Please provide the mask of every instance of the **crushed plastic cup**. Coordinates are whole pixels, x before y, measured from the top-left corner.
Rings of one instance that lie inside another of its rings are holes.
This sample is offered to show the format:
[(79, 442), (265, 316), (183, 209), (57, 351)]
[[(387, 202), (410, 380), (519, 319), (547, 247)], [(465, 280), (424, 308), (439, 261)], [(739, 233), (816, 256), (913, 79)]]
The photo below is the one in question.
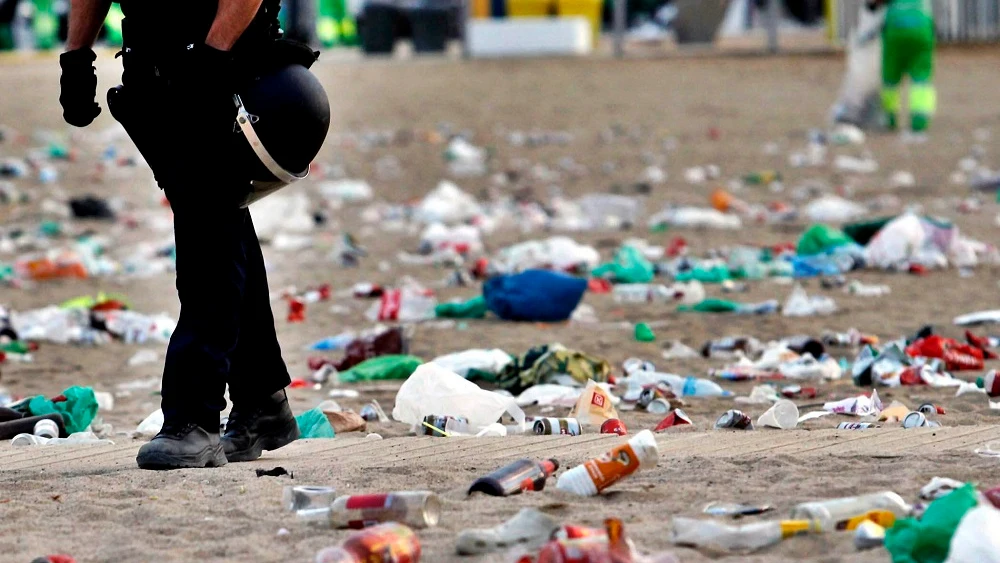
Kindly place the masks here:
[(795, 428), (797, 424), (799, 413), (798, 407), (792, 401), (786, 400), (779, 400), (766, 411), (758, 418), (757, 425), (763, 427), (768, 427), (786, 430)]

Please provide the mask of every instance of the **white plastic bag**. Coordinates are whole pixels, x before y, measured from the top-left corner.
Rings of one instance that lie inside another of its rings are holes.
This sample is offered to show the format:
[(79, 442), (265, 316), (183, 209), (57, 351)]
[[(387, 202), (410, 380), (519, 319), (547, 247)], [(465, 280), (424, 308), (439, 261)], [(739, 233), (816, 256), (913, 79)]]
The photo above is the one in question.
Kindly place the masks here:
[(415, 426), (421, 424), (425, 416), (432, 415), (462, 416), (468, 420), (471, 427), (477, 430), (484, 428), (496, 422), (505, 412), (510, 414), (518, 424), (523, 427), (525, 415), (513, 398), (484, 390), (453, 372), (432, 362), (423, 364), (403, 383), (397, 394), (392, 415), (395, 420)]
[(985, 503), (982, 503), (965, 514), (952, 536), (948, 556), (944, 563), (1000, 563), (1000, 511)]
[(512, 357), (502, 349), (470, 349), (433, 358), (432, 362), (467, 379), (470, 370), (474, 369), (491, 373), (497, 374), (513, 361)]
[(847, 68), (838, 99), (831, 111), (832, 121), (852, 123), (861, 127), (869, 127), (874, 125), (879, 116), (881, 106), (879, 93), (881, 85), (881, 56), (882, 50), (881, 31), (885, 17), (885, 8), (871, 13), (862, 3), (859, 7), (859, 18), (856, 30), (850, 38), (847, 55)]
[(835, 223), (846, 223), (860, 218), (867, 214), (869, 210), (865, 206), (835, 195), (826, 195), (810, 202), (805, 208), (805, 214), (810, 221), (830, 224)]

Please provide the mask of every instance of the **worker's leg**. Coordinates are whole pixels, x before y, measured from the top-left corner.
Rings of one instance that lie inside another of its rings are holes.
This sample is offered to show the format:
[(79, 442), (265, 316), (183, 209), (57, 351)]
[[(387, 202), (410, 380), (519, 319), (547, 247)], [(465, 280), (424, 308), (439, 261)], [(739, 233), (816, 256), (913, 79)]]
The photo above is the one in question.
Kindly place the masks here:
[(883, 33), (882, 50), (882, 105), (886, 116), (888, 129), (895, 130), (898, 126), (898, 116), (900, 109), (900, 86), (906, 63), (906, 55), (905, 44), (901, 41), (898, 33), (888, 26)]
[(911, 127), (914, 132), (923, 132), (928, 128), (931, 119), (936, 111), (936, 91), (933, 85), (933, 67), (934, 39), (933, 34), (927, 34), (915, 40), (914, 53), (909, 63), (908, 73), (912, 81), (909, 92), (909, 107), (911, 115)]

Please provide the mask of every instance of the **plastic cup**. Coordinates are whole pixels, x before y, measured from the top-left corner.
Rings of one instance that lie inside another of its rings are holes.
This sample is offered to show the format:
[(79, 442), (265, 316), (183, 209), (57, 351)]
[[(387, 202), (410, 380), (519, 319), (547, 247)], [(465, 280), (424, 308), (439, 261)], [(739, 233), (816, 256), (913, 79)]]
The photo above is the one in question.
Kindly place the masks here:
[(779, 400), (775, 404), (759, 417), (756, 425), (781, 429), (792, 429), (796, 427), (798, 422), (799, 412), (797, 407), (792, 401), (786, 400)]

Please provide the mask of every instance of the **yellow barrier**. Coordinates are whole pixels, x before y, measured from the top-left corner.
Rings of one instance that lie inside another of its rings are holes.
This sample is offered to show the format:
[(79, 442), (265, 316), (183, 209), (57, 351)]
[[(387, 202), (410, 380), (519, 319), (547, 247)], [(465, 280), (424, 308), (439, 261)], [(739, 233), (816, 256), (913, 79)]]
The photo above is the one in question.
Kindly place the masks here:
[(507, 15), (510, 17), (546, 17), (551, 15), (553, 4), (551, 0), (507, 0)]
[(556, 0), (557, 6), (557, 14), (560, 16), (581, 16), (586, 18), (590, 23), (593, 36), (593, 46), (597, 44), (600, 35), (602, 19), (603, 0)]

